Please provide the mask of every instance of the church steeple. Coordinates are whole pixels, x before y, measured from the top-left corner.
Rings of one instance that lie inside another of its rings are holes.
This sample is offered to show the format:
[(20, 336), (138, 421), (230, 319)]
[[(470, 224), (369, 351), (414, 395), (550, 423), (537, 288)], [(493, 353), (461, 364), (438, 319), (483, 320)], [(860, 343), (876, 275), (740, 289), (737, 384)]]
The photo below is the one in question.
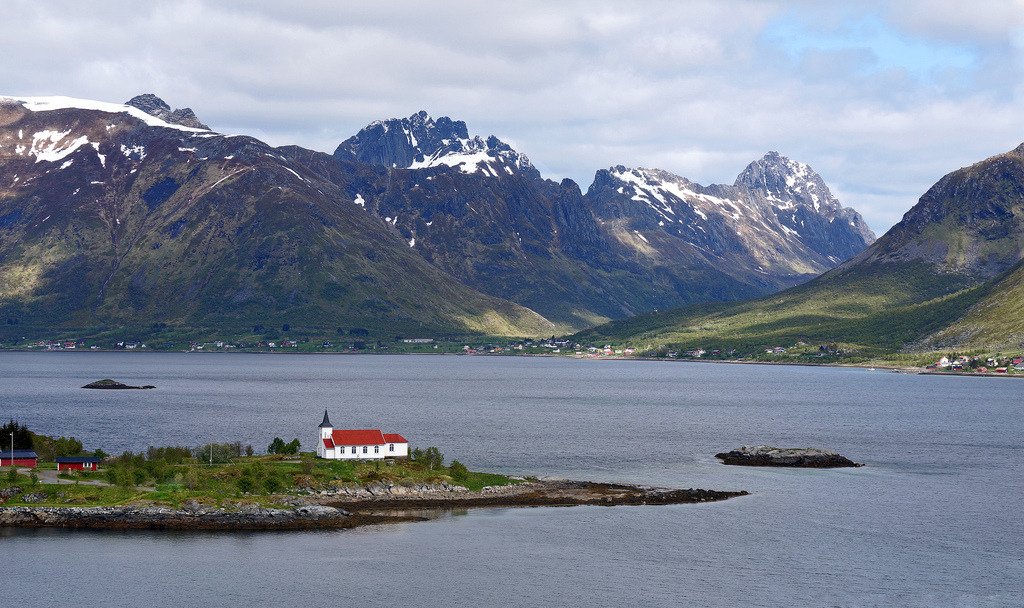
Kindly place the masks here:
[(325, 409), (322, 423), (319, 426), (319, 428), (334, 428), (329, 419), (327, 410)]

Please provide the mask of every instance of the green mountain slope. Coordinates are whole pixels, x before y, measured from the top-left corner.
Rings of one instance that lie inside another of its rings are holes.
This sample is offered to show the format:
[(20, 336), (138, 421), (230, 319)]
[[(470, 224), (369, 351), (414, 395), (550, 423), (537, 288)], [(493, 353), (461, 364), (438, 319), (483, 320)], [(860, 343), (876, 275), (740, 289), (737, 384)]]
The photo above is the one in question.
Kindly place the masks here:
[(932, 335), (922, 342), (921, 348), (929, 350), (974, 350), (1019, 351), (1024, 348), (1024, 263), (1020, 263), (1001, 280), (994, 281), (987, 293), (958, 320)]

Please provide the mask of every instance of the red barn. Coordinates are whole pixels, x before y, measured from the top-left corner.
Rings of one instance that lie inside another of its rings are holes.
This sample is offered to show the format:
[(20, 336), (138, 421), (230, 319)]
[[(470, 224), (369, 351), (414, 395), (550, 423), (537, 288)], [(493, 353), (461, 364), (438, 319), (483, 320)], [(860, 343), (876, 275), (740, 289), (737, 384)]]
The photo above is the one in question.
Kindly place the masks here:
[(38, 463), (38, 458), (36, 452), (29, 450), (0, 450), (0, 466), (11, 466), (13, 456), (13, 465), (19, 467), (28, 467), (35, 468)]
[(60, 457), (55, 460), (58, 471), (77, 470), (87, 470), (94, 471), (98, 469), (99, 458), (95, 457)]

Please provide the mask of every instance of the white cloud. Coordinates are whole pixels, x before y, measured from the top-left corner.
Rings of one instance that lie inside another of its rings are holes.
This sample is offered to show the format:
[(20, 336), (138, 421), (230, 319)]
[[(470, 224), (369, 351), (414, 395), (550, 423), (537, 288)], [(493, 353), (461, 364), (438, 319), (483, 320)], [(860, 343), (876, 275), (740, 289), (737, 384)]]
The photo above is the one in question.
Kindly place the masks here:
[(1024, 137), (1021, 82), (1024, 12), (1021, 2), (871, 2), (852, 9), (848, 3), (704, 2), (447, 2), (443, 3), (235, 2), (9, 2), (0, 31), (0, 76), (6, 94), (59, 94), (119, 101), (141, 92), (156, 92), (174, 106), (191, 106), (204, 121), (223, 131), (253, 134), (273, 144), (295, 143), (327, 152), (371, 120), (426, 111), (466, 120), (472, 131), (513, 139), (548, 178), (573, 177), (586, 189), (595, 170), (617, 164), (664, 168), (701, 182), (729, 182), (750, 161), (772, 148), (811, 164), (879, 231), (894, 223), (939, 176), (955, 168), (1016, 146)]

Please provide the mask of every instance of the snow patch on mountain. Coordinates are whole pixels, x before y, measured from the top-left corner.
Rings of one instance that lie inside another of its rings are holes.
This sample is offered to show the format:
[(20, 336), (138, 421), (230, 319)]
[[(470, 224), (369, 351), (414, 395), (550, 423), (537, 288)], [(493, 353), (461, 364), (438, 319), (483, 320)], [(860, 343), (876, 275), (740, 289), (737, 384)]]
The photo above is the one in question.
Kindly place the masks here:
[(104, 102), (61, 96), (27, 97), (19, 97), (0, 95), (0, 103), (12, 103), (20, 105), (33, 112), (41, 112), (73, 109), (90, 110), (114, 114), (127, 114), (143, 122), (149, 126), (173, 129), (193, 133), (210, 133), (210, 129), (202, 129), (169, 123), (149, 114), (138, 108), (124, 104)]

